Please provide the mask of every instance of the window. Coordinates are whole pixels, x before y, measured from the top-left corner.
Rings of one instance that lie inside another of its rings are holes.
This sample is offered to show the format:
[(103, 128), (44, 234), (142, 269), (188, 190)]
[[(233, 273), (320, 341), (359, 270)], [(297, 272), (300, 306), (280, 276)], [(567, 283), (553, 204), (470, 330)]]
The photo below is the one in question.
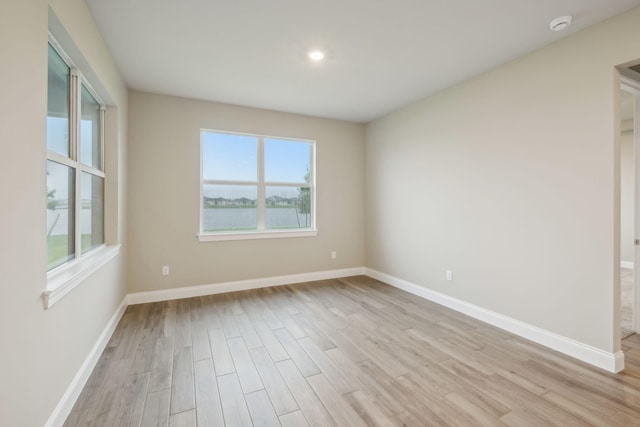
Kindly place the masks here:
[(47, 162), (46, 166), (47, 184), (46, 192), (47, 202), (47, 267), (49, 271), (79, 259), (94, 249), (104, 245), (104, 194), (105, 178), (103, 161), (104, 105), (60, 47), (50, 38), (48, 49), (48, 103), (46, 128)]
[(315, 156), (315, 143), (311, 141), (214, 131), (201, 130), (201, 199), (200, 241), (234, 239), (310, 236), (315, 235), (315, 182), (314, 178)]

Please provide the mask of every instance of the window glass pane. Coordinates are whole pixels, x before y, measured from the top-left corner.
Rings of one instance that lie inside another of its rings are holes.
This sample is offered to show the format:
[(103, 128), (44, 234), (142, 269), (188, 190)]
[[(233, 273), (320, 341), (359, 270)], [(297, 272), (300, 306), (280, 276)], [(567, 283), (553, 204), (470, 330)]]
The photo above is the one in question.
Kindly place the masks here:
[(81, 162), (96, 169), (100, 169), (101, 165), (100, 132), (100, 105), (86, 88), (83, 84), (81, 94), (81, 110), (80, 133), (80, 158)]
[(207, 132), (203, 132), (202, 136), (203, 140), (202, 148), (203, 152), (203, 161), (202, 165), (203, 171), (203, 179), (208, 180), (243, 181), (248, 181), (253, 182), (257, 181), (257, 138), (252, 136)]
[(311, 195), (310, 188), (306, 187), (301, 187), (267, 186), (265, 190), (266, 200), (265, 225), (267, 229), (286, 229), (307, 228), (311, 228)]
[(312, 143), (286, 140), (265, 139), (264, 143), (265, 147), (265, 182), (297, 183), (309, 182), (309, 175)]
[(257, 186), (227, 185), (211, 185), (205, 184), (203, 188), (202, 232), (224, 231), (257, 230)]
[(68, 157), (69, 155), (69, 95), (70, 79), (69, 75), (70, 69), (53, 48), (49, 44), (48, 65), (48, 103), (47, 126), (47, 148)]
[(75, 181), (73, 168), (48, 160), (47, 165), (47, 251), (48, 259), (47, 264), (48, 270), (60, 265), (73, 258), (75, 249), (74, 240), (74, 185)]
[(81, 196), (80, 201), (81, 205), (80, 216), (81, 248), (82, 254), (104, 243), (104, 212), (103, 205), (104, 181), (102, 178), (82, 171), (80, 189)]

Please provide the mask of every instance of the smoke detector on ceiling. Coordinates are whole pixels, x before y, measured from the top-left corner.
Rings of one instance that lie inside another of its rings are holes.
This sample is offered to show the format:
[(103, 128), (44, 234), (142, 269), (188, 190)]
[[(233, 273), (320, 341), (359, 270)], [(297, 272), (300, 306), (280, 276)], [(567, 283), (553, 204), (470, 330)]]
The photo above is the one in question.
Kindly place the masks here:
[(549, 26), (552, 31), (561, 31), (565, 29), (571, 24), (572, 20), (572, 16), (562, 16), (555, 19), (550, 22)]

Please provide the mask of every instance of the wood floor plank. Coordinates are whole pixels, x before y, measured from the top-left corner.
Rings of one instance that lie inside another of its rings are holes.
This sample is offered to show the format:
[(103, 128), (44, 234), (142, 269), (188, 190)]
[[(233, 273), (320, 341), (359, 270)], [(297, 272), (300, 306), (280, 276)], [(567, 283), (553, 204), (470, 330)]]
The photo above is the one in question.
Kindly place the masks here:
[(254, 427), (280, 427), (280, 422), (265, 390), (263, 389), (245, 395), (245, 398), (252, 420)]
[(306, 335), (314, 341), (318, 347), (319, 347), (323, 350), (325, 350), (336, 347), (336, 344), (331, 340), (329, 336), (317, 328), (313, 322), (306, 318), (304, 314), (298, 314), (291, 316), (301, 328), (305, 331)]
[(238, 315), (245, 314), (245, 311), (240, 302), (240, 293), (236, 292), (232, 292), (224, 294), (225, 299), (226, 297), (227, 304), (224, 304), (228, 307), (229, 311), (232, 315), (237, 317)]
[(233, 358), (236, 369), (236, 372), (241, 385), (242, 389), (245, 394), (251, 393), (264, 388), (259, 375), (256, 369), (242, 337), (237, 337), (227, 340), (232, 358)]
[(640, 426), (640, 336), (634, 335), (622, 341), (626, 366), (622, 373), (611, 374), (365, 276), (343, 278), (131, 306), (125, 312), (65, 422), (64, 426), (219, 426), (265, 425), (302, 426), (360, 425), (381, 426), (399, 425), (500, 426)]
[(357, 391), (344, 395), (344, 398), (367, 426), (384, 427), (390, 427), (394, 425), (389, 419), (386, 414), (384, 414), (377, 404), (374, 398), (361, 390), (357, 390)]
[[(326, 334), (331, 334), (332, 340), (342, 352), (348, 356), (351, 361), (358, 363), (368, 359), (370, 356), (354, 343), (344, 334), (344, 330), (336, 331), (332, 331), (329, 325), (321, 321), (314, 322), (318, 328)], [(324, 351), (330, 351), (333, 349), (330, 348)]]
[(277, 414), (281, 415), (298, 410), (298, 406), (295, 400), (265, 348), (258, 348), (250, 351), (252, 359), (260, 376)]
[(200, 320), (191, 321), (192, 345), (194, 362), (205, 359), (212, 358), (208, 332), (205, 322), (202, 318), (202, 314), (199, 314)]
[(354, 379), (352, 373), (342, 370), (332, 362), (329, 358), (316, 344), (309, 336), (298, 340), (301, 346), (313, 361), (321, 370), (322, 372), (337, 389), (343, 394), (352, 392), (358, 389), (357, 383)]
[(195, 427), (197, 426), (195, 410), (192, 409), (187, 411), (176, 414), (170, 415), (169, 424), (170, 427)]
[(132, 375), (141, 374), (150, 372), (155, 350), (155, 345), (159, 337), (159, 329), (149, 328), (145, 328), (141, 339), (136, 350), (130, 373)]
[(171, 393), (170, 388), (153, 392), (147, 394), (143, 412), (141, 426), (144, 427), (166, 427), (169, 421), (170, 403)]
[(216, 302), (216, 306), (219, 311), (222, 327), (224, 334), (227, 338), (231, 338), (241, 336), (240, 331), (235, 320), (235, 316), (232, 307), (228, 303), (228, 299), (226, 295), (222, 294), (219, 294), (213, 297)]
[(322, 373), (318, 367), (293, 337), (286, 328), (283, 328), (272, 331), (285, 349), (300, 371), (305, 377)]
[(236, 315), (236, 322), (248, 349), (252, 349), (264, 346), (255, 330), (254, 326), (246, 313), (241, 313), (243, 314)]
[(150, 370), (151, 373), (150, 378), (149, 391), (151, 392), (161, 390), (171, 386), (171, 378), (173, 370), (173, 360), (174, 336), (165, 336), (160, 338), (156, 341), (154, 355)]
[(252, 426), (252, 422), (250, 416), (239, 381), (235, 373), (219, 376), (217, 378), (225, 424), (227, 426), (239, 426), (248, 427)]
[(316, 394), (323, 403), (325, 407), (339, 426), (358, 426), (365, 427), (366, 424), (347, 402), (343, 399), (341, 394), (327, 379), (324, 374), (319, 374), (307, 377), (307, 381)]
[(362, 386), (364, 390), (374, 397), (376, 403), (387, 417), (391, 417), (406, 410), (403, 399), (397, 399), (393, 391), (393, 387), (391, 383), (392, 378), (390, 377), (371, 360), (366, 360), (358, 364), (358, 381)]
[(418, 417), (414, 416), (410, 411), (404, 411), (389, 418), (392, 424), (398, 427), (425, 427), (425, 422)]
[(263, 319), (268, 326), (273, 330), (283, 328), (284, 326), (278, 318), (264, 301), (262, 298), (255, 299), (256, 305)]
[(307, 335), (303, 328), (299, 326), (297, 322), (293, 319), (289, 313), (283, 312), (282, 313), (278, 313), (278, 317), (281, 321), (284, 326), (289, 332), (293, 337), (297, 339), (306, 337)]
[(73, 426), (84, 426), (88, 425), (103, 426), (109, 425), (108, 423), (108, 419), (110, 415), (110, 411), (116, 401), (120, 391), (118, 388), (105, 386), (101, 388), (98, 394), (98, 397), (92, 406), (76, 412), (72, 412), (68, 418), (69, 423), (64, 425)]
[(567, 398), (557, 393), (551, 391), (542, 396), (547, 400), (554, 405), (578, 417), (589, 424), (602, 427), (606, 427), (611, 425), (611, 417), (597, 412), (590, 407), (586, 407)]
[(310, 386), (298, 370), (292, 360), (285, 360), (275, 363), (278, 369), (293, 395), (310, 426), (324, 427), (329, 426), (336, 426), (336, 423)]
[(224, 333), (222, 329), (209, 329), (209, 340), (216, 373), (219, 376), (235, 372), (235, 367)]
[(207, 426), (224, 425), (224, 420), (219, 392), (216, 376), (212, 359), (203, 359), (194, 363), (195, 387), (196, 409), (196, 416), (198, 425), (203, 426)]
[(409, 373), (411, 369), (400, 361), (393, 353), (386, 349), (373, 337), (368, 336), (365, 332), (357, 329), (356, 327), (351, 326), (341, 331), (348, 340), (349, 340), (364, 353), (368, 355), (368, 359), (373, 361), (391, 377), (397, 377), (401, 375)]
[(457, 392), (453, 392), (446, 395), (445, 398), (458, 410), (467, 414), (475, 421), (477, 426), (495, 427), (505, 425), (497, 416), (484, 410), (465, 398), (464, 396)]
[(304, 416), (302, 412), (300, 410), (279, 416), (279, 420), (282, 426), (283, 427), (304, 427), (309, 425)]
[(399, 392), (398, 397), (403, 396), (405, 400), (408, 411), (419, 417), (424, 417), (428, 424), (441, 425), (473, 425), (474, 421), (472, 416), (457, 410), (441, 396), (425, 387), (423, 382), (416, 376), (409, 374), (392, 380), (393, 387)]
[(205, 326), (207, 330), (212, 329), (222, 329), (222, 325), (214, 296), (210, 295), (201, 297), (201, 305), (203, 312), (203, 319)]
[(179, 349), (192, 346), (191, 327), (190, 304), (189, 300), (185, 299), (180, 299), (177, 304), (176, 318), (175, 341), (174, 348)]
[(161, 327), (163, 336), (167, 337), (171, 336), (171, 337), (175, 336), (176, 319), (177, 307), (177, 300), (172, 300), (166, 302), (163, 306), (161, 321)]
[(118, 395), (118, 404), (112, 408), (113, 415), (113, 425), (122, 426), (139, 426), (142, 418), (147, 392), (148, 383), (150, 374), (148, 373), (131, 375), (123, 387), (123, 391)]
[(171, 414), (177, 414), (195, 408), (193, 365), (192, 351), (191, 347), (184, 347), (175, 351), (171, 390)]
[(276, 337), (273, 332), (264, 321), (260, 320), (254, 322), (255, 327), (258, 334), (260, 338), (272, 359), (275, 362), (288, 359), (290, 356), (284, 348), (280, 343)]

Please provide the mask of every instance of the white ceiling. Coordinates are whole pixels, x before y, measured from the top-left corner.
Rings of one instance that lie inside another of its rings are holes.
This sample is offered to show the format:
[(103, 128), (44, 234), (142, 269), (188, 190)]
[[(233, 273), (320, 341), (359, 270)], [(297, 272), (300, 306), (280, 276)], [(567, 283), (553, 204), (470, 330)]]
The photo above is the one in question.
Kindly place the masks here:
[[(368, 122), (412, 102), (469, 78), (640, 4), (640, 0), (233, 0), (86, 0), (128, 86), (137, 90), (361, 122)], [(549, 31), (548, 23), (560, 15), (573, 15), (574, 21), (568, 29), (560, 33)], [(328, 58), (321, 64), (311, 63), (305, 56), (311, 47), (325, 50)]]

